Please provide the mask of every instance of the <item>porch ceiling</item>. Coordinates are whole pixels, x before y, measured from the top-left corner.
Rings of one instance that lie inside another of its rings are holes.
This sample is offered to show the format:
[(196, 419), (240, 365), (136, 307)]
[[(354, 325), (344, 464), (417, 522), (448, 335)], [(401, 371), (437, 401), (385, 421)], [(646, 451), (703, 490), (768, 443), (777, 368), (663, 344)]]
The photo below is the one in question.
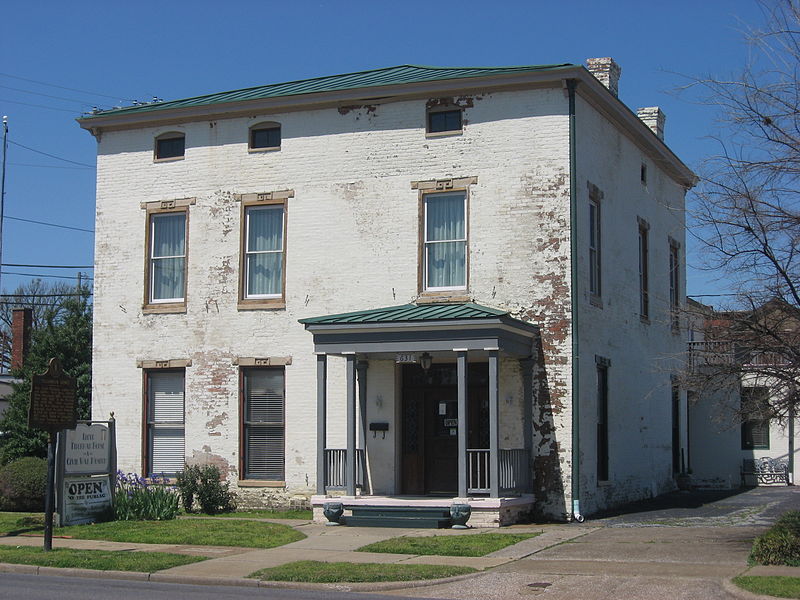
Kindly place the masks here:
[(412, 304), (310, 318), (299, 320), (312, 333), (316, 352), (331, 354), (344, 354), (348, 353), (371, 354), (405, 352), (438, 352), (459, 349), (474, 351), (496, 349), (513, 356), (526, 357), (532, 355), (533, 341), (540, 331), (537, 326), (511, 317), (507, 312), (471, 303), (416, 305)]

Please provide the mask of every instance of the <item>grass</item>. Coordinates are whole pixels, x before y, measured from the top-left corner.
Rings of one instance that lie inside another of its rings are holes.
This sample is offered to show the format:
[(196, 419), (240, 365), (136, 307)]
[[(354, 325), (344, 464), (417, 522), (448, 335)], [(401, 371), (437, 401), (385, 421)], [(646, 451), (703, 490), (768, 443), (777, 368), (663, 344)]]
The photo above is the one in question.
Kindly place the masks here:
[(116, 521), (86, 525), (81, 525), (59, 528), (54, 531), (55, 535), (83, 539), (102, 540), (137, 543), (179, 544), (192, 545), (233, 546), (256, 548), (272, 548), (303, 539), (305, 535), (287, 526), (272, 523), (241, 520), (189, 519), (163, 521)]
[(338, 562), (330, 563), (314, 561), (298, 561), (275, 567), (257, 571), (247, 576), (265, 581), (279, 581), (325, 583), (346, 582), (350, 583), (369, 582), (410, 581), (442, 578), (477, 572), (475, 568), (443, 565), (426, 565), (359, 563)]
[(778, 597), (783, 598), (800, 598), (800, 577), (774, 576), (739, 576), (732, 580), (734, 584), (743, 589), (752, 593)]
[(431, 536), (419, 537), (397, 537), (367, 545), (357, 549), (356, 551), (421, 555), (466, 556), (475, 557), (482, 556), (538, 535), (540, 533), (514, 534), (485, 533), (485, 534)]
[(52, 567), (147, 572), (151, 572), (205, 560), (205, 557), (192, 556), (154, 552), (127, 552), (92, 550), (56, 549), (46, 552), (41, 548), (33, 547), (13, 547), (1, 546), (0, 551), (0, 563), (26, 564)]
[[(301, 509), (296, 510), (256, 510), (226, 513), (214, 515), (215, 517), (232, 518), (234, 519), (239, 518), (292, 519), (305, 520), (311, 520), (313, 517), (311, 510)], [(196, 515), (200, 517), (205, 515)]]
[(4, 512), (0, 512), (0, 535), (18, 535), (22, 533), (44, 530), (44, 515), (40, 513)]

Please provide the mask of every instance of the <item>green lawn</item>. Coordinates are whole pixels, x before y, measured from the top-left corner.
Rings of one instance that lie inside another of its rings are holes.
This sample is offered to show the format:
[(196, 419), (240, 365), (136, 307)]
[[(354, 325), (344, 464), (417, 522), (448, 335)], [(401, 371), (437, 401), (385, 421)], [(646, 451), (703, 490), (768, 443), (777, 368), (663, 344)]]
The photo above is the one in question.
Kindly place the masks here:
[(752, 593), (783, 598), (792, 598), (796, 599), (800, 598), (800, 577), (776, 576), (740, 576), (732, 580), (735, 585)]
[(257, 548), (272, 548), (303, 539), (305, 535), (287, 526), (273, 523), (238, 520), (192, 519), (179, 519), (166, 521), (116, 521), (86, 525), (78, 525), (54, 529), (54, 535), (71, 537), (77, 539), (87, 539), (139, 543), (180, 544), (193, 545), (234, 546)]
[(84, 568), (88, 569), (151, 572), (205, 560), (205, 557), (153, 552), (127, 552), (92, 550), (56, 549), (46, 552), (40, 547), (16, 547), (0, 546), (0, 562), (4, 563), (25, 564), (54, 567)]
[(312, 561), (298, 561), (271, 568), (260, 570), (253, 573), (247, 577), (268, 581), (280, 581), (326, 583), (349, 582), (349, 583), (366, 582), (409, 581), (442, 578), (477, 572), (475, 568), (443, 565), (421, 565), (335, 562), (331, 563)]
[(0, 535), (16, 535), (27, 532), (43, 530), (44, 524), (44, 517), (43, 513), (5, 512), (0, 512)]
[(357, 551), (422, 555), (467, 556), (475, 557), (482, 556), (538, 535), (540, 533), (518, 534), (483, 533), (481, 534), (451, 535), (412, 537), (398, 537), (367, 545), (357, 549)]
[(277, 519), (288, 519), (311, 520), (313, 516), (311, 510), (253, 510), (219, 514), (213, 516), (227, 518), (254, 518)]

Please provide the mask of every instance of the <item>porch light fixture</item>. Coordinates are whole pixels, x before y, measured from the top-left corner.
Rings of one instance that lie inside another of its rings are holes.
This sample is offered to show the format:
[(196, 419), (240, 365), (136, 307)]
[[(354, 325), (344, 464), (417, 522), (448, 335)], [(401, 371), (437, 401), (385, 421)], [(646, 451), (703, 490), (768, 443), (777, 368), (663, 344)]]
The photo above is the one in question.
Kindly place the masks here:
[(424, 352), (420, 357), (420, 365), (425, 373), (430, 369), (432, 363), (432, 356), (428, 352)]

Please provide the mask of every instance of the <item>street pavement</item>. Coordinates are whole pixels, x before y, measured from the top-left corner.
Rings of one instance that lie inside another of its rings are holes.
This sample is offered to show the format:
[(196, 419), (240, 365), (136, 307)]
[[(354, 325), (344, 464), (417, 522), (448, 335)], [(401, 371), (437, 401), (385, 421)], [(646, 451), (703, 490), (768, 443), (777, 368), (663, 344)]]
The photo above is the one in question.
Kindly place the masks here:
[[(354, 552), (357, 547), (400, 535), (478, 535), (496, 530), (433, 530), (331, 527), (307, 522), (295, 522), (293, 526), (308, 537), (278, 548), (264, 549), (124, 543), (55, 538), (54, 547), (173, 552), (206, 556), (209, 560), (149, 574), (92, 572), (74, 569), (60, 570), (21, 565), (0, 565), (0, 572), (137, 579), (146, 582), (265, 587), (287, 587), (282, 584), (245, 579), (247, 575), (257, 570), (298, 560), (418, 564), (422, 563), (473, 566), (480, 574), (436, 582), (371, 584), (291, 585), (305, 589), (370, 592), (406, 597), (478, 600), (529, 598), (538, 595), (551, 600), (589, 598), (594, 600), (636, 598), (659, 600), (756, 598), (731, 586), (729, 579), (744, 572), (800, 576), (800, 567), (748, 567), (747, 558), (753, 538), (763, 532), (783, 511), (800, 508), (800, 489), (793, 487), (753, 489), (742, 493), (678, 493), (628, 506), (625, 512), (620, 511), (580, 524), (517, 525), (501, 530), (507, 532), (542, 532), (538, 536), (481, 558), (424, 556)], [(0, 545), (42, 545), (41, 537), (0, 537)]]

